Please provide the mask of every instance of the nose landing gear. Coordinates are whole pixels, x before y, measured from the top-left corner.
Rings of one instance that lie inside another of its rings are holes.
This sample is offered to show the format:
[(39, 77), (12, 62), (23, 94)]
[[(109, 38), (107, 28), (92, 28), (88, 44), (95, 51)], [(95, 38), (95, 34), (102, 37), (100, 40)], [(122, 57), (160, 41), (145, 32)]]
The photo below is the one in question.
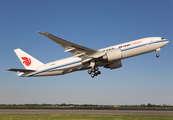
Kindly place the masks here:
[(158, 54), (156, 54), (157, 59), (160, 55)]
[(159, 51), (162, 49), (159, 48), (157, 49), (156, 50), (156, 56), (157, 58), (161, 55), (159, 55)]

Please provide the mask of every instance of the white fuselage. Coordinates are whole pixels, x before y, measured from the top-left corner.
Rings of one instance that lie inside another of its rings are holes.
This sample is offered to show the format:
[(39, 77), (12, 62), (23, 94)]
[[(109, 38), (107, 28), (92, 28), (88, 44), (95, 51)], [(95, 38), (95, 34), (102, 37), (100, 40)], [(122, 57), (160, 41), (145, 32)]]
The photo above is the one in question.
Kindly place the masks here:
[[(84, 64), (81, 62), (81, 58), (75, 56), (59, 60), (45, 64), (36, 68), (35, 67), (36, 72), (28, 73), (19, 73), (18, 75), (21, 77), (28, 77), (39, 76), (43, 76), (60, 75), (65, 74), (76, 71), (83, 70), (91, 68), (91, 67), (88, 63)], [(144, 38), (136, 40), (121, 44), (105, 48), (97, 50), (105, 53), (111, 50), (113, 50), (117, 48), (120, 48), (121, 52), (122, 59), (123, 59), (146, 53), (151, 52), (166, 45), (169, 41), (165, 40), (167, 39), (163, 39), (160, 37), (147, 37), (149, 38)], [(98, 66), (103, 66), (107, 64), (109, 62), (107, 61), (103, 61), (101, 64), (100, 62)]]

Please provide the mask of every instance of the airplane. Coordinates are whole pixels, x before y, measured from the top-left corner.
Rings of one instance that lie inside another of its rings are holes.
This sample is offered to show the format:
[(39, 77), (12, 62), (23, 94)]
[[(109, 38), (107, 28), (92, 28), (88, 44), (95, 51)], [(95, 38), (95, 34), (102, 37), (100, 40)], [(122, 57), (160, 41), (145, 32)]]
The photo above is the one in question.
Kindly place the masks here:
[(18, 72), (18, 76), (21, 77), (28, 77), (45, 76), (62, 75), (77, 71), (89, 69), (88, 72), (91, 76), (93, 78), (96, 76), (101, 74), (100, 70), (99, 72), (99, 67), (102, 67), (110, 69), (116, 69), (122, 67), (122, 65), (121, 60), (124, 59), (135, 56), (143, 54), (154, 51), (156, 51), (156, 57), (159, 57), (159, 52), (163, 46), (164, 46), (170, 42), (168, 40), (161, 37), (150, 37), (139, 39), (121, 44), (97, 50), (92, 49), (82, 46), (76, 44), (65, 40), (46, 32), (37, 32), (47, 37), (57, 43), (63, 48), (66, 50), (63, 52), (69, 52), (73, 54), (74, 56), (67, 58), (55, 61), (48, 63), (45, 64), (20, 49), (19, 48), (14, 50), (14, 51), (22, 63), (24, 65), (25, 69), (19, 69), (11, 68), (6, 70), (11, 71), (13, 71)]

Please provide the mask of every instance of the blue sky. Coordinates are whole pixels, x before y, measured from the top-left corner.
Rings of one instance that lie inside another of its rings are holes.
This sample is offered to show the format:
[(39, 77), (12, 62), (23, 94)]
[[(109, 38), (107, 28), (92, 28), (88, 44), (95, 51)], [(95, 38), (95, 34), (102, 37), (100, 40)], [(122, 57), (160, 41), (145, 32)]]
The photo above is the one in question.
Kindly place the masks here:
[[(117, 105), (124, 104), (145, 104), (149, 103), (154, 104), (169, 104), (173, 105), (173, 50), (172, 46), (173, 34), (173, 0), (139, 0), (141, 1), (133, 0), (55, 0), (27, 0), (23, 1), (19, 0), (0, 0), (0, 104), (6, 104), (45, 103), (55, 103), (59, 104), (63, 103), (82, 104), (98, 104)], [(170, 40), (169, 44), (161, 49), (159, 58), (155, 57), (156, 53), (154, 52), (122, 60), (123, 67), (115, 70), (109, 70), (104, 68), (100, 68), (102, 74), (99, 76), (93, 79), (87, 74), (87, 70), (71, 73), (67, 75), (46, 77), (41, 77), (21, 78), (17, 76), (15, 72), (5, 71), (9, 68), (24, 68), (18, 59), (13, 50), (17, 48), (20, 48), (44, 63), (45, 63), (72, 56), (72, 53), (64, 53), (64, 49), (44, 36), (35, 32), (37, 31), (48, 32), (54, 35), (75, 43), (84, 46), (94, 49), (98, 49), (146, 37), (163, 37)]]

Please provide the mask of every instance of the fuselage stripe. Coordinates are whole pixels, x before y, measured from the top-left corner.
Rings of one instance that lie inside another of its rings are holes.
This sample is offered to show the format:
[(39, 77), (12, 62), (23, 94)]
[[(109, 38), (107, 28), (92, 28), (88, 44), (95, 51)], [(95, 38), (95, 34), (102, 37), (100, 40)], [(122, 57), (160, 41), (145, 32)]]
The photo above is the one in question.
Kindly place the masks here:
[(34, 75), (38, 74), (49, 71), (55, 69), (56, 69), (70, 65), (78, 63), (80, 63), (80, 61), (75, 61), (77, 62), (73, 62), (71, 63), (58, 66), (52, 68), (46, 69), (42, 71), (37, 72), (30, 75), (28, 77), (34, 76)]

